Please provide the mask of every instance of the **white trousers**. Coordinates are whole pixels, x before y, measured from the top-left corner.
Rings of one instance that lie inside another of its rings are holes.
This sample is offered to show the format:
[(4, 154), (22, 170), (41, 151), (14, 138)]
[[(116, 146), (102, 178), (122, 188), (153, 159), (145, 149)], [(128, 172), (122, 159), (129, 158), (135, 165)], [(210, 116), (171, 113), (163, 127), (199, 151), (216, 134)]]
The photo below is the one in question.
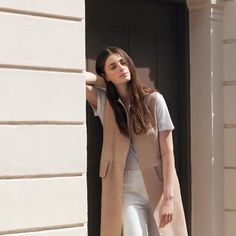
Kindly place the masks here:
[(157, 226), (150, 208), (149, 203), (148, 196), (146, 191), (142, 174), (141, 170), (125, 170), (124, 173), (123, 196), (122, 222), (122, 236), (160, 236), (158, 232)]

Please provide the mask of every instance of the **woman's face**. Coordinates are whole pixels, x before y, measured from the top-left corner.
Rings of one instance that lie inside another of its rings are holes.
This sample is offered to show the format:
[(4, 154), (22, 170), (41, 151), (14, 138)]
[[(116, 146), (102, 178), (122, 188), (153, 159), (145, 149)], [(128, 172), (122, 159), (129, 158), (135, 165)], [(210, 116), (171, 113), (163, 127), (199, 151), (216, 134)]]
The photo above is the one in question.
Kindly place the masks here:
[(107, 81), (111, 81), (113, 84), (118, 85), (125, 83), (126, 83), (131, 80), (131, 76), (130, 71), (125, 61), (119, 54), (115, 53), (113, 54), (111, 54), (107, 59), (104, 66), (105, 76), (107, 77), (105, 77)]

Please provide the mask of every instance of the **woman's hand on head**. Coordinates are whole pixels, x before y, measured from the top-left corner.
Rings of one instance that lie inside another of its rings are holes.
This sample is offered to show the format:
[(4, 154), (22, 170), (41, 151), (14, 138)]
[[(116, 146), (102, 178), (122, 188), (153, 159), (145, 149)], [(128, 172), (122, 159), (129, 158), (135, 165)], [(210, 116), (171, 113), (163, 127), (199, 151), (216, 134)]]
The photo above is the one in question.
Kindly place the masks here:
[(93, 73), (86, 71), (85, 74), (86, 81), (86, 85), (93, 85), (96, 80), (96, 78), (97, 76)]
[(169, 199), (163, 198), (160, 208), (159, 213), (159, 227), (162, 228), (166, 226), (166, 225), (172, 221), (173, 215), (173, 198)]
[(86, 71), (85, 74), (86, 81), (86, 85), (96, 86), (104, 88), (106, 87), (106, 83), (104, 79), (100, 76), (97, 76), (96, 74)]

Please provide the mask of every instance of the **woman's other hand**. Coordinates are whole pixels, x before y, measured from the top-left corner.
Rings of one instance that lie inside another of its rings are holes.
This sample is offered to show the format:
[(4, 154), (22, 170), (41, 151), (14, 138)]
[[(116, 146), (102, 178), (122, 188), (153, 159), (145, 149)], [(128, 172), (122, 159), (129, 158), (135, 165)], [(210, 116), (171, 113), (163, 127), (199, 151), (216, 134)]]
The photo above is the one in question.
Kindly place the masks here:
[(161, 228), (165, 227), (166, 225), (172, 221), (173, 215), (173, 198), (169, 199), (168, 199), (164, 197), (161, 204), (159, 213), (159, 217), (160, 221), (159, 226)]

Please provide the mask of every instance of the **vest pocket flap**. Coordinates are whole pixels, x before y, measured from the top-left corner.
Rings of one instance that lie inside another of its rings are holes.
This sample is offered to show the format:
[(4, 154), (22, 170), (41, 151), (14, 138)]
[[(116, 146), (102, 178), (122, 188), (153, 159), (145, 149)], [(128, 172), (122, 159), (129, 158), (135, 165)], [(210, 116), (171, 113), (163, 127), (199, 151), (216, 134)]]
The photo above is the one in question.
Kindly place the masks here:
[(107, 172), (107, 171), (110, 161), (106, 160), (101, 160), (100, 164), (100, 168), (99, 175), (101, 177), (105, 177)]
[(156, 166), (155, 165), (155, 169), (158, 176), (161, 181), (163, 181), (163, 171), (162, 167), (163, 169), (162, 165), (163, 164)]

